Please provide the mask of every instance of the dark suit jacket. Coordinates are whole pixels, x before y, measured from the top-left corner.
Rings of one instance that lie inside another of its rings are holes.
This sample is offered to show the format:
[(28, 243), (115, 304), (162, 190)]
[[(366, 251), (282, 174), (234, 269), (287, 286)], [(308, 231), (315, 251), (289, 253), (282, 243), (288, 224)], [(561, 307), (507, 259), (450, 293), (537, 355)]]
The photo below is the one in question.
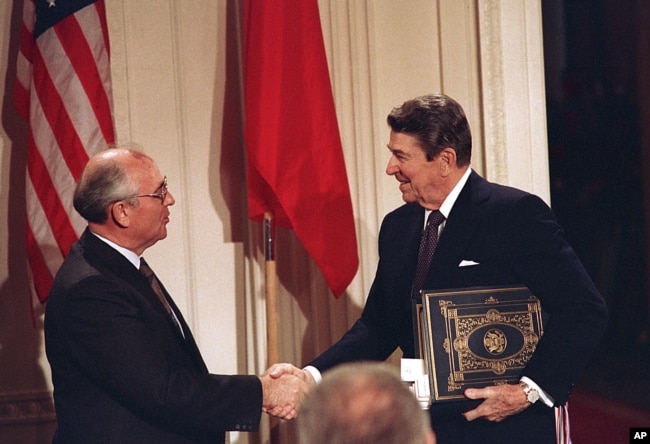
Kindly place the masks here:
[(118, 252), (86, 230), (81, 239), (72, 248), (56, 277), (47, 303), (45, 319), (45, 339), (47, 356), (51, 366), (58, 427), (54, 442), (69, 443), (155, 443), (224, 442), (226, 430), (254, 431), (258, 428), (261, 415), (262, 395), (261, 383), (256, 376), (218, 376), (209, 373), (189, 329), (177, 307), (169, 300), (185, 331), (186, 339), (182, 337), (146, 280), (132, 264)]
[[(540, 341), (524, 372), (553, 398), (557, 406), (565, 403), (576, 380), (591, 356), (604, 331), (607, 315), (604, 301), (573, 250), (566, 242), (551, 210), (541, 199), (526, 192), (488, 182), (473, 171), (452, 209), (440, 238), (424, 288), (428, 290), (515, 284), (526, 284), (541, 301), (543, 310), (549, 315)], [(416, 204), (405, 204), (385, 217), (379, 235), (379, 262), (377, 272), (361, 317), (341, 339), (309, 364), (324, 371), (339, 363), (361, 359), (384, 360), (399, 346), (406, 358), (414, 356), (414, 345), (410, 293), (416, 267), (419, 241), (424, 221), (424, 209)], [(460, 414), (476, 405), (476, 401), (436, 403), (430, 410), (432, 421), (441, 444), (448, 442), (486, 443), (553, 442), (554, 425), (553, 410), (538, 402), (521, 413), (498, 423), (479, 420), (468, 424)], [(461, 260), (475, 261), (479, 265), (459, 267)]]

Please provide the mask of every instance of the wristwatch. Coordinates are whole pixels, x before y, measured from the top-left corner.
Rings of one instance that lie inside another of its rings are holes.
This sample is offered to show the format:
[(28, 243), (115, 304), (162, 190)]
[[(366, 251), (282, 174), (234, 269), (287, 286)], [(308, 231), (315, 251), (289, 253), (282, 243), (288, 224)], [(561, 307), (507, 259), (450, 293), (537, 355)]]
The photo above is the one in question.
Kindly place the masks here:
[(519, 384), (520, 386), (523, 390), (526, 395), (527, 399), (528, 402), (532, 404), (538, 401), (539, 399), (539, 394), (537, 390), (529, 385), (525, 382), (520, 380)]

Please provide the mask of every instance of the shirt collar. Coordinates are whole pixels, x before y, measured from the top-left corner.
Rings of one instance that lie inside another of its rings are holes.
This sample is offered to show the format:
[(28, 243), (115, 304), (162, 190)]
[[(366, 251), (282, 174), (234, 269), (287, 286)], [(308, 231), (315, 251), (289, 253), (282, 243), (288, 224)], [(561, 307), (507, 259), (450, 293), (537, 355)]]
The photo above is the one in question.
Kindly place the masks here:
[[(441, 205), (439, 209), (440, 213), (447, 219), (461, 191), (465, 185), (473, 169), (468, 168), (449, 194), (445, 199)], [(424, 219), (426, 225), (426, 221), (432, 210), (425, 210), (425, 215)]]
[(472, 169), (468, 168), (465, 172), (461, 178), (443, 202), (439, 210), (446, 219), (449, 215), (461, 191), (465, 185), (471, 173)]
[(121, 254), (138, 269), (140, 265), (140, 259), (138, 255), (132, 251), (125, 248), (91, 231), (90, 232), (94, 235), (101, 240), (117, 251)]

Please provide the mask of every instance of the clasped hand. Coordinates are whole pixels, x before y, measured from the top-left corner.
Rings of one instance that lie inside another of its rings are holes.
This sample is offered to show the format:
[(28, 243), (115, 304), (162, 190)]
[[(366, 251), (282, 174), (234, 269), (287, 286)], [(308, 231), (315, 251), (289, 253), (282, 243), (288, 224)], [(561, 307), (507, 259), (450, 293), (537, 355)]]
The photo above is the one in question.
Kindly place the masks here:
[(468, 422), (479, 418), (483, 418), (492, 421), (499, 422), (511, 415), (517, 414), (525, 409), (530, 405), (527, 400), (526, 396), (519, 385), (505, 384), (504, 385), (490, 386), (479, 389), (467, 389), (464, 394), (468, 399), (485, 399), (482, 403), (474, 409), (463, 413)]
[(269, 415), (288, 420), (296, 417), (300, 406), (306, 395), (311, 385), (315, 383), (311, 375), (306, 371), (287, 363), (281, 363), (270, 366), (260, 378), (262, 383), (263, 395), (263, 403), (262, 410)]

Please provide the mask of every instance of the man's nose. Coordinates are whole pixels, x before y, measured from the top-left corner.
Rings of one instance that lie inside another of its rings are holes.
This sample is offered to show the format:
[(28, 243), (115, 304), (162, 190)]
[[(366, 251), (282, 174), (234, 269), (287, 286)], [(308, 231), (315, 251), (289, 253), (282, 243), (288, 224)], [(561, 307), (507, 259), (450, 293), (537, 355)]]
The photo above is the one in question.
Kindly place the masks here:
[(394, 157), (392, 155), (388, 162), (385, 170), (387, 175), (392, 175), (396, 174), (399, 170), (397, 163)]
[(175, 200), (171, 192), (168, 191), (165, 197), (165, 201), (164, 204), (168, 206), (174, 205), (175, 204)]

